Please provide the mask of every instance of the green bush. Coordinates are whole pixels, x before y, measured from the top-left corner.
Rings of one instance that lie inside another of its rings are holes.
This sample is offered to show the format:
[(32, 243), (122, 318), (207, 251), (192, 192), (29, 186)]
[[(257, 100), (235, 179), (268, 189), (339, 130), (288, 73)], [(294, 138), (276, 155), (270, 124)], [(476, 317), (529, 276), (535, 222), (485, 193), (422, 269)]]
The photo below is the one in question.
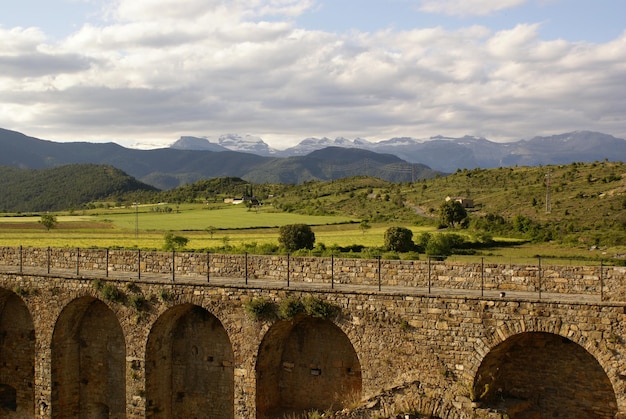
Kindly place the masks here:
[(278, 309), (278, 314), (281, 319), (292, 319), (298, 315), (306, 311), (303, 302), (296, 298), (288, 298), (280, 302)]
[(102, 288), (104, 284), (103, 283), (100, 279), (95, 279), (91, 282), (93, 287), (96, 291), (100, 291)]
[(339, 307), (313, 296), (309, 296), (304, 299), (303, 303), (306, 313), (310, 316), (318, 318), (327, 319), (333, 318), (337, 315), (339, 311)]
[(184, 249), (184, 248), (188, 243), (189, 239), (183, 236), (174, 235), (174, 234), (170, 232), (164, 235), (165, 244), (163, 248), (167, 251), (180, 250)]
[(269, 300), (262, 298), (254, 298), (244, 303), (244, 309), (248, 315), (250, 315), (253, 319), (258, 321), (269, 320), (273, 319), (276, 315), (276, 308), (274, 303)]
[(303, 224), (292, 224), (288, 225), (280, 226), (278, 240), (280, 245), (288, 251), (293, 251), (301, 249), (313, 249), (315, 241), (315, 236), (310, 226)]
[(116, 302), (120, 302), (124, 299), (124, 294), (117, 288), (113, 285), (108, 283), (103, 286), (101, 290), (103, 298), (109, 301)]
[(435, 234), (430, 237), (425, 250), (427, 255), (431, 256), (446, 257), (453, 254), (454, 250), (464, 247), (465, 240), (460, 234)]
[(132, 307), (138, 311), (143, 311), (147, 309), (148, 308), (148, 304), (146, 300), (143, 295), (132, 295), (129, 299), (129, 303), (131, 307)]
[(449, 200), (444, 202), (440, 207), (439, 211), (441, 224), (445, 226), (455, 227), (456, 224), (467, 224), (467, 213), (465, 209), (461, 203), (453, 200)]
[(407, 228), (395, 226), (387, 229), (384, 236), (385, 248), (390, 251), (399, 252), (407, 252), (413, 250), (415, 246), (414, 242), (412, 240), (413, 232)]
[(160, 289), (158, 293), (158, 297), (160, 300), (165, 302), (173, 300), (173, 296), (171, 293), (164, 289)]

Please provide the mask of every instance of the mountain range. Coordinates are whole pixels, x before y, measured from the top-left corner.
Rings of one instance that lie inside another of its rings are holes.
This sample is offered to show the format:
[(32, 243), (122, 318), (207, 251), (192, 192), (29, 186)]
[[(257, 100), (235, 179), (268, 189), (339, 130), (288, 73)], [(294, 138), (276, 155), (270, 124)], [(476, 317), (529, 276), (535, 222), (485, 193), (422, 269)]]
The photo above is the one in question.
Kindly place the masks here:
[(303, 156), (326, 147), (336, 147), (367, 150), (378, 153), (392, 154), (409, 163), (423, 164), (437, 171), (450, 173), (459, 169), (488, 168), (514, 166), (534, 166), (554, 164), (567, 164), (573, 162), (590, 162), (608, 159), (612, 161), (626, 161), (626, 141), (603, 133), (588, 131), (576, 131), (552, 136), (537, 136), (533, 138), (504, 143), (491, 141), (483, 137), (467, 136), (457, 138), (440, 136), (436, 136), (425, 139), (417, 139), (409, 137), (398, 137), (378, 142), (372, 142), (359, 138), (352, 140), (341, 137), (330, 139), (326, 137), (320, 138), (306, 138), (295, 146), (282, 150), (271, 149), (260, 137), (247, 135), (227, 134), (211, 140), (206, 137), (185, 136), (173, 143), (170, 148), (182, 150), (241, 151), (257, 154), (262, 156), (283, 157)]
[(283, 157), (272, 157), (222, 148), (211, 150), (165, 148), (149, 150), (129, 149), (113, 143), (70, 142), (66, 143), (54, 142), (30, 137), (15, 131), (0, 129), (0, 165), (24, 169), (43, 169), (73, 164), (86, 164), (109, 165), (119, 169), (142, 182), (163, 190), (170, 189), (204, 179), (220, 177), (238, 177), (254, 183), (290, 183), (297, 184), (312, 180), (330, 180), (339, 178), (364, 175), (371, 176), (394, 182), (402, 182), (435, 177), (441, 174), (424, 165), (408, 163), (396, 156), (365, 150), (330, 147), (315, 151), (303, 156)]
[(395, 138), (374, 143), (359, 138), (352, 140), (341, 138), (307, 138), (295, 146), (284, 150), (274, 150), (258, 137), (232, 134), (221, 136), (215, 142), (202, 137), (184, 136), (166, 148), (146, 150), (124, 147), (115, 143), (55, 142), (39, 139), (14, 131), (0, 129), (0, 165), (25, 169), (41, 169), (73, 164), (90, 164), (109, 165), (119, 169), (142, 182), (163, 190), (170, 189), (204, 179), (220, 177), (238, 177), (254, 183), (301, 183), (312, 180), (330, 180), (354, 176), (372, 176), (392, 182), (403, 182), (430, 178), (460, 169), (487, 168), (513, 166), (532, 166), (608, 160), (613, 161), (626, 161), (626, 140), (596, 132), (582, 131), (499, 144), (480, 137), (451, 138), (439, 136), (424, 140), (407, 137)]

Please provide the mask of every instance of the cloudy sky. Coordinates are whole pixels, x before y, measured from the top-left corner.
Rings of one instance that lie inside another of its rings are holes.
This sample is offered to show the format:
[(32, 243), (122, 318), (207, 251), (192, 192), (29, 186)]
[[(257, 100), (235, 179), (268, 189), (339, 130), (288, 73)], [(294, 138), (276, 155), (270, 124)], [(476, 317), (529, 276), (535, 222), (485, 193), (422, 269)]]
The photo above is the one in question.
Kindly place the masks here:
[(22, 0), (3, 5), (0, 17), (0, 127), (55, 141), (114, 141), (127, 146), (168, 145), (183, 135), (215, 137), (225, 133), (252, 134), (276, 148), (284, 148), (308, 137), (359, 137), (374, 141), (400, 136), (424, 138), (440, 134), (449, 136), (478, 135), (498, 142), (582, 130), (596, 130), (626, 139), (626, 1), (620, 0)]

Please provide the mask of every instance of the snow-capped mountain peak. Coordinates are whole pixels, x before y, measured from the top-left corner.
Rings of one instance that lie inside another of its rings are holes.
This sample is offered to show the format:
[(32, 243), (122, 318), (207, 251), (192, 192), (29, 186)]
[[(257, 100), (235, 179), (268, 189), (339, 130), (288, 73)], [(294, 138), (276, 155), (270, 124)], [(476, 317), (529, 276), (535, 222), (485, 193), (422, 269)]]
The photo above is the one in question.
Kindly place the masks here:
[(247, 134), (243, 136), (236, 134), (223, 134), (218, 139), (218, 144), (233, 151), (248, 152), (263, 155), (268, 155), (272, 153), (272, 151), (268, 145), (260, 137)]
[(274, 154), (275, 150), (271, 149), (259, 136), (247, 135), (242, 136), (238, 134), (224, 134), (215, 139), (205, 137), (183, 136), (171, 145), (170, 148), (194, 150), (221, 151), (229, 150), (234, 151), (251, 153), (268, 156)]

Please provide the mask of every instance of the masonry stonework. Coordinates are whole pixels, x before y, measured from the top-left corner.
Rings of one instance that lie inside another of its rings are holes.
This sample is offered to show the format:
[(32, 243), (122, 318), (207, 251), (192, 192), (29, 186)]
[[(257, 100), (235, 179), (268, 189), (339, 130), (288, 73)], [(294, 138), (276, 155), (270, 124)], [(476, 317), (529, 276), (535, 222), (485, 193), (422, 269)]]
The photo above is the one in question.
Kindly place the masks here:
[[(311, 409), (356, 409), (362, 399), (368, 402), (370, 415), (389, 416), (404, 411), (421, 412), (448, 418), (488, 417), (490, 409), (511, 412), (510, 417), (522, 417), (538, 410), (547, 417), (626, 417), (626, 355), (625, 304), (618, 301), (573, 302), (566, 300), (517, 299), (394, 293), (323, 288), (305, 290), (274, 286), (227, 286), (208, 283), (129, 278), (122, 280), (99, 275), (4, 272), (0, 274), (0, 411), (3, 417), (107, 417), (130, 418), (156, 417), (190, 417), (264, 418)], [(312, 295), (341, 309), (335, 317), (327, 319), (300, 316), (290, 320), (257, 320), (246, 314), (245, 303), (258, 298), (278, 304), (286, 299), (303, 298)], [(378, 260), (362, 265), (364, 277), (377, 268)], [(328, 275), (328, 260), (319, 261), (321, 274)], [(454, 266), (460, 277), (464, 268)]]
[(82, 272), (96, 273), (102, 275), (126, 273), (131, 277), (140, 279), (143, 274), (167, 274), (175, 277), (194, 276), (203, 277), (208, 280), (220, 277), (262, 279), (270, 281), (335, 284), (402, 286), (420, 288), (444, 288), (448, 289), (513, 291), (595, 295), (611, 301), (626, 301), (626, 287), (622, 286), (626, 275), (626, 267), (616, 266), (579, 266), (549, 265), (539, 259), (536, 265), (520, 264), (459, 263), (431, 260), (388, 260), (321, 257), (302, 257), (206, 253), (145, 251), (138, 250), (22, 248), (0, 247), (0, 266), (12, 266), (26, 269), (34, 267), (46, 269), (50, 272), (72, 270), (78, 275)]

